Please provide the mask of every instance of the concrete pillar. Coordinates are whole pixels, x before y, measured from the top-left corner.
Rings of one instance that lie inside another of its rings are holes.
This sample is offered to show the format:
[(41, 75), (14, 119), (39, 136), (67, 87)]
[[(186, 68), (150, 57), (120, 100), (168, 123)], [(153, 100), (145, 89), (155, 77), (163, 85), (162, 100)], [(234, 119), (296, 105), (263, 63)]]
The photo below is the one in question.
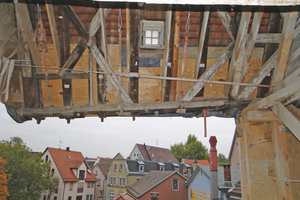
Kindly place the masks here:
[(210, 184), (211, 188), (210, 192), (211, 200), (217, 200), (218, 198), (218, 167), (217, 154), (216, 143), (217, 145), (217, 140), (215, 136), (211, 136), (210, 140), (209, 141), (211, 146), (210, 151)]

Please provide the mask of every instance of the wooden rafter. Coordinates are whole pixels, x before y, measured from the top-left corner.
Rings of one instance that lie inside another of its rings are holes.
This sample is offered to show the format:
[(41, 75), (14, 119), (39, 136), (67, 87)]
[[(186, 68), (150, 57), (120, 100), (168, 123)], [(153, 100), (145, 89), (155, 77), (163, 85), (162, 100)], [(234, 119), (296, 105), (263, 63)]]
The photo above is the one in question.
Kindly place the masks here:
[[(173, 52), (172, 69), (172, 77), (177, 77), (178, 67), (178, 58), (179, 50), (180, 32), (180, 20), (181, 12), (177, 11), (175, 11), (175, 15), (174, 34), (174, 39)], [(171, 86), (171, 101), (176, 101), (176, 91), (177, 81), (172, 81)]]
[[(219, 70), (230, 58), (231, 57), (234, 44), (234, 42), (232, 42), (223, 52), (219, 57), (214, 64), (203, 73), (198, 80), (210, 80)], [(194, 83), (184, 95), (183, 99), (181, 100), (185, 101), (189, 101), (207, 84), (202, 82), (196, 82), (198, 83)]]
[[(169, 57), (170, 45), (171, 30), (172, 12), (172, 6), (170, 6), (166, 12), (166, 20), (165, 25), (166, 23), (165, 30), (165, 40), (164, 44), (165, 44), (164, 56), (162, 72), (162, 77), (166, 77), (167, 75), (167, 66)], [(166, 80), (162, 80), (161, 83), (161, 101), (164, 101), (165, 95)]]
[(299, 12), (290, 12), (285, 14), (285, 20), (282, 32), (281, 42), (278, 49), (278, 63), (275, 67), (274, 69), (274, 73), (271, 81), (271, 85), (276, 85), (283, 80), (287, 63), (290, 47), (293, 36), (295, 25), (296, 20), (298, 13)]
[(232, 40), (233, 42), (235, 39), (231, 30), (231, 26), (230, 26), (232, 18), (231, 17), (228, 12), (222, 11), (217, 11), (218, 16), (227, 32)]
[(197, 58), (196, 62), (194, 75), (194, 79), (197, 79), (202, 56), (204, 44), (207, 28), (210, 12), (209, 10), (210, 8), (211, 7), (207, 6), (204, 13), (203, 20), (201, 28), (201, 31), (199, 39), (198, 50)]
[[(260, 25), (261, 20), (263, 13), (263, 8), (259, 8), (261, 9), (254, 13), (254, 18), (253, 20), (249, 38), (248, 38), (242, 63), (242, 65), (236, 65), (235, 71), (234, 73), (233, 82), (237, 83), (241, 83), (243, 80), (248, 68), (252, 52), (255, 44), (256, 36), (257, 36)], [(231, 92), (231, 96), (234, 98), (237, 98), (240, 87), (239, 85), (233, 85)]]
[[(243, 63), (244, 52), (245, 50), (245, 45), (247, 33), (248, 26), (250, 22), (251, 13), (249, 12), (243, 12), (242, 15), (236, 39), (233, 51), (233, 54), (230, 63), (226, 79), (227, 82), (231, 82), (234, 76), (234, 73), (236, 73), (235, 77), (239, 75), (237, 73), (241, 71), (241, 67)], [(224, 93), (226, 97), (229, 94), (230, 86), (225, 84), (224, 89)]]

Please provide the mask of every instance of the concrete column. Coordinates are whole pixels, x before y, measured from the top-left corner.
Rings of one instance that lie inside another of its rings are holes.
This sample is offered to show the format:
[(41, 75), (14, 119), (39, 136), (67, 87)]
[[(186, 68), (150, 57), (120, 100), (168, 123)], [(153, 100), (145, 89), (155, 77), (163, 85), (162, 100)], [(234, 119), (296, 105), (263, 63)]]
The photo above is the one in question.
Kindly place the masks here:
[(210, 184), (211, 188), (210, 192), (211, 200), (217, 200), (218, 198), (218, 167), (217, 154), (216, 143), (217, 145), (217, 140), (215, 136), (211, 136), (211, 137), (209, 141), (211, 146), (210, 151)]

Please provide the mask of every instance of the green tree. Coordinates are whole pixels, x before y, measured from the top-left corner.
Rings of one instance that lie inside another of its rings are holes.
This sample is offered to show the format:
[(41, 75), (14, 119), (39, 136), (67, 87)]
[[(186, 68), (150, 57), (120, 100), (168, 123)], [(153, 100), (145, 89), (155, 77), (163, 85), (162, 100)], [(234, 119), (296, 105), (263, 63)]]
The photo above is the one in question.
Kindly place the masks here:
[(47, 190), (49, 192), (49, 196), (57, 187), (59, 183), (58, 178), (53, 177), (53, 175), (50, 171), (50, 162), (43, 163), (41, 160), (41, 154), (36, 155), (32, 154), (30, 149), (25, 145), (21, 138), (17, 137), (13, 137), (9, 140), (11, 141), (3, 140), (0, 143), (0, 154), (2, 158), (6, 160), (7, 164), (4, 166), (6, 169), (8, 174), (10, 174), (10, 179), (8, 183), (8, 191), (10, 195), (7, 199), (10, 200), (17, 200), (24, 199), (37, 200), (41, 198), (41, 193)]
[(7, 187), (9, 176), (10, 175), (6, 174), (7, 170), (3, 166), (7, 164), (5, 160), (0, 157), (0, 200), (5, 200), (9, 195)]
[(190, 134), (187, 139), (187, 140), (184, 144), (182, 143), (171, 145), (171, 151), (178, 161), (181, 161), (182, 158), (190, 159), (205, 160), (209, 160), (209, 156), (208, 149), (203, 145), (201, 141), (198, 141), (196, 136), (191, 134)]
[(227, 165), (228, 164), (228, 160), (225, 156), (224, 154), (219, 153), (218, 156), (218, 165), (220, 166)]

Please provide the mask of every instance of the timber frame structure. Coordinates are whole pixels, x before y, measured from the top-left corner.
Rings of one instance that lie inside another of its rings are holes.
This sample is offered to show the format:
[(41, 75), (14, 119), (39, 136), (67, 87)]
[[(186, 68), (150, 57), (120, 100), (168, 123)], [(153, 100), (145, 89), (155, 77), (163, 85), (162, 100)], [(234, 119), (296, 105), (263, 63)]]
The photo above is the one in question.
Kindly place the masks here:
[[(232, 117), (236, 119), (239, 148), (242, 191), (243, 199), (300, 199), (300, 144), (300, 109), (300, 51), (299, 0), (293, 0), (205, 0), (146, 0), (142, 1), (130, 0), (109, 1), (63, 0), (27, 0), (21, 1), (17, 0), (13, 3), (0, 3), (0, 101), (5, 104), (10, 116), (19, 123), (34, 119), (39, 123), (47, 117), (57, 117), (68, 120), (96, 115), (103, 121), (106, 116), (171, 116), (196, 117), (203, 116), (203, 110), (209, 111), (208, 116)], [(151, 37), (142, 31), (142, 20), (163, 22), (164, 33), (160, 35), (164, 48), (141, 48), (141, 38)], [(39, 20), (44, 25), (37, 24)]]

